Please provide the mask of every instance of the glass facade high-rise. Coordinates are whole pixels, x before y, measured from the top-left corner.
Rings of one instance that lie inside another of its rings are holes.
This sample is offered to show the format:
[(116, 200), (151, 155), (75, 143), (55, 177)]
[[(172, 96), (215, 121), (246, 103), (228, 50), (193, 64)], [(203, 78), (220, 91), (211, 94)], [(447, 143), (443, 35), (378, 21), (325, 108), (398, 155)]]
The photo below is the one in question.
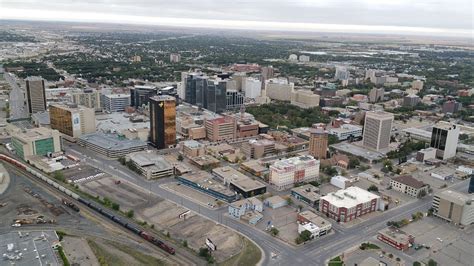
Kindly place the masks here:
[(207, 76), (203, 76), (200, 74), (189, 74), (185, 80), (186, 84), (185, 89), (185, 100), (186, 102), (211, 111), (213, 112), (220, 113), (226, 110), (226, 101), (227, 97), (226, 93), (227, 87), (227, 81), (223, 80), (209, 80)]
[(469, 185), (468, 189), (468, 193), (474, 193), (474, 174), (471, 174)]
[(176, 99), (171, 96), (156, 96), (151, 98), (150, 99), (150, 141), (152, 145), (159, 149), (164, 149), (176, 144)]
[(28, 112), (31, 114), (39, 112), (44, 112), (46, 109), (46, 103), (45, 84), (44, 80), (40, 77), (29, 77), (25, 79), (26, 85), (27, 102)]
[(130, 106), (132, 106), (136, 108), (141, 107), (148, 104), (149, 102), (149, 98), (157, 95), (157, 88), (152, 86), (135, 86), (134, 88), (130, 90), (130, 95), (131, 99), (130, 102)]
[(448, 123), (444, 124), (440, 123), (434, 126), (433, 126), (431, 139), (430, 146), (437, 149), (437, 157), (446, 160), (455, 156), (460, 132), (460, 128), (457, 125)]

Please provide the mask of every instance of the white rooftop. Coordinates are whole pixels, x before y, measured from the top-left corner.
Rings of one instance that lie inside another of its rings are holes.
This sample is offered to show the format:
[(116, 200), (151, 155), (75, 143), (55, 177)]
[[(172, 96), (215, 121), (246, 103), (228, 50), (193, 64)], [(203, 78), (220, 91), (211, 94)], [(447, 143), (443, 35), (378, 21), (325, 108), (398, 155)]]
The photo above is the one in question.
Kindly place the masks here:
[(321, 198), (321, 200), (326, 200), (332, 205), (336, 206), (338, 208), (344, 207), (349, 209), (354, 207), (360, 204), (370, 201), (374, 199), (379, 199), (380, 197), (361, 188), (354, 186), (345, 189), (341, 189), (336, 192), (331, 193)]

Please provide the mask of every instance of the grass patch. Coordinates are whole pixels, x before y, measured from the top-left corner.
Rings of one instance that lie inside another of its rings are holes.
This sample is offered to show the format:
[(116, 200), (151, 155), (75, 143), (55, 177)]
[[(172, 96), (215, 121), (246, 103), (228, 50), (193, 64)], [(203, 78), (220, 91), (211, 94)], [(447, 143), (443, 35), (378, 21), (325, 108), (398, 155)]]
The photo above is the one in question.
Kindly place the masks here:
[(244, 246), (241, 252), (221, 263), (218, 264), (221, 266), (228, 266), (249, 265), (256, 265), (260, 260), (262, 255), (260, 249), (252, 242), (246, 238), (242, 237), (241, 238), (243, 242)]
[(344, 264), (341, 258), (339, 257), (341, 256), (338, 256), (334, 258), (329, 261), (328, 266), (343, 266)]
[[(100, 266), (122, 266), (129, 266), (131, 262), (124, 260), (112, 253), (107, 251), (105, 247), (102, 246), (91, 240), (88, 240), (88, 243), (99, 262)], [(139, 265), (165, 265), (164, 262), (152, 256), (147, 255), (136, 250), (120, 244), (107, 241), (107, 245), (113, 247), (130, 256), (138, 262), (139, 262)]]
[(380, 249), (380, 247), (372, 243), (366, 242), (368, 243), (362, 243), (359, 248), (362, 250), (378, 249)]
[(65, 254), (62, 246), (59, 246), (57, 249), (58, 252), (60, 256), (64, 266), (70, 266), (70, 264), (68, 260), (66, 255)]

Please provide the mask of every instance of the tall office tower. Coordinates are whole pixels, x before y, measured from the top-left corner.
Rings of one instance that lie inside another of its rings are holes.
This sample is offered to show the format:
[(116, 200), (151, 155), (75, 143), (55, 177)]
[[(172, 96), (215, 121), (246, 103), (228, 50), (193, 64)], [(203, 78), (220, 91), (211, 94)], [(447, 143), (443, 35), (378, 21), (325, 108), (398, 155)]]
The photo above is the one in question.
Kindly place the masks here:
[(340, 80), (348, 80), (350, 76), (350, 73), (346, 68), (342, 67), (336, 67), (335, 78), (335, 79)]
[(31, 114), (39, 112), (44, 112), (46, 109), (46, 103), (45, 86), (44, 79), (40, 77), (29, 77), (25, 79), (26, 85), (28, 112)]
[(471, 174), (469, 185), (468, 189), (468, 193), (474, 193), (474, 174)]
[(132, 106), (136, 108), (141, 107), (148, 104), (149, 100), (149, 98), (157, 95), (157, 88), (153, 86), (140, 86), (136, 85), (133, 89), (130, 90), (130, 106)]
[(388, 148), (390, 141), (390, 136), (392, 127), (392, 123), (394, 119), (394, 114), (383, 111), (372, 111), (366, 112), (363, 136), (363, 144), (365, 147), (373, 149), (377, 151), (383, 149)]
[(52, 129), (56, 129), (62, 133), (72, 138), (77, 138), (84, 134), (91, 133), (95, 132), (96, 128), (95, 119), (95, 109), (89, 108), (75, 104), (52, 104), (49, 109), (50, 119), (50, 124)]
[(216, 113), (223, 113), (226, 109), (226, 94), (227, 82), (223, 80), (208, 80), (206, 89), (204, 92), (205, 106), (204, 108)]
[(181, 55), (179, 54), (174, 53), (170, 54), (170, 62), (173, 63), (179, 63), (181, 60)]
[(203, 76), (203, 74), (201, 73), (187, 73), (184, 77), (184, 98), (185, 102), (195, 105), (196, 105), (197, 87), (198, 86), (204, 86), (200, 84), (204, 84), (204, 79), (207, 80), (207, 77)]
[(385, 93), (384, 88), (377, 88), (375, 87), (369, 91), (369, 102), (374, 103), (378, 102), (382, 100), (383, 100), (384, 94)]
[(321, 128), (316, 128), (318, 129), (313, 129), (310, 131), (309, 150), (309, 154), (315, 158), (318, 159), (326, 159), (327, 157), (328, 139), (328, 132)]
[(85, 89), (85, 90), (72, 93), (72, 97), (73, 103), (95, 109), (96, 112), (102, 110), (101, 98), (101, 94), (99, 91), (91, 89)]
[(244, 98), (243, 94), (237, 91), (227, 91), (226, 94), (226, 109), (229, 110), (236, 110), (241, 108), (243, 104), (244, 100)]
[(451, 158), (455, 156), (460, 132), (460, 127), (454, 124), (444, 123), (442, 124), (440, 123), (433, 126), (430, 146), (437, 149), (436, 156), (444, 160)]
[(261, 74), (262, 80), (261, 80), (264, 85), (265, 81), (266, 80), (270, 79), (274, 77), (274, 70), (273, 66), (266, 66), (261, 68)]
[(176, 144), (176, 99), (171, 96), (155, 96), (151, 98), (149, 103), (150, 107), (150, 132), (151, 136), (150, 141), (156, 148), (160, 149), (164, 149)]

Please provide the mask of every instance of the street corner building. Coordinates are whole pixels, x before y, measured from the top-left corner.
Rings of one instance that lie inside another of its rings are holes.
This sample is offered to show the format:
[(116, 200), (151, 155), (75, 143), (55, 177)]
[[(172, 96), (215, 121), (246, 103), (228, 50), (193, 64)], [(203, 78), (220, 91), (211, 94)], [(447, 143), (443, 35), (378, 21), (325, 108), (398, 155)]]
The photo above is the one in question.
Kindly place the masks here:
[(151, 135), (150, 140), (152, 145), (159, 149), (163, 149), (167, 148), (172, 147), (176, 144), (176, 99), (171, 96), (156, 96), (151, 98), (150, 99), (150, 125)]

